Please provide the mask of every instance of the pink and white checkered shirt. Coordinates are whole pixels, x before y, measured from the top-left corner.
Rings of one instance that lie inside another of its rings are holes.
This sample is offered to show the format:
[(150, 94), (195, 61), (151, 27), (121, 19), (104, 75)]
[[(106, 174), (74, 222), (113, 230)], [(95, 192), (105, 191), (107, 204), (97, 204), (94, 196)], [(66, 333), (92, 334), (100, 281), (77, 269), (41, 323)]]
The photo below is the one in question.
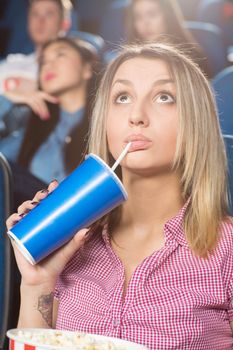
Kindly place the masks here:
[(164, 247), (147, 258), (137, 267), (130, 281), (124, 301), (122, 295), (124, 280), (124, 272), (123, 265), (111, 247), (107, 231), (105, 229), (102, 235), (97, 235), (73, 257), (66, 267), (59, 279), (56, 288), (55, 297), (59, 299), (59, 306), (57, 324), (57, 329), (76, 330), (120, 338), (146, 345), (149, 349), (177, 349), (222, 350), (233, 349), (233, 335), (229, 324), (233, 319), (233, 224), (222, 224), (222, 238), (214, 254), (208, 260), (196, 256), (191, 252), (185, 239), (182, 224), (184, 212), (184, 207), (176, 217), (170, 220), (165, 224), (164, 231), (166, 243)]

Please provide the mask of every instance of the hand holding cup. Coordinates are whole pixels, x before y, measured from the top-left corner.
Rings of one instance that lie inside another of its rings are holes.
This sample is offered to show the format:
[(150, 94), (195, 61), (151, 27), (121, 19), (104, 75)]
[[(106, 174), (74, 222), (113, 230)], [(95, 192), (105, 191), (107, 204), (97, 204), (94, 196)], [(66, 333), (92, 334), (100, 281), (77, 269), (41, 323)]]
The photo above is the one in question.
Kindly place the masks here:
[[(82, 229), (67, 243), (40, 263), (36, 265), (33, 265), (27, 261), (27, 260), (15, 245), (14, 240), (12, 243), (17, 264), (19, 269), (22, 276), (22, 282), (26, 285), (34, 286), (35, 285), (50, 283), (54, 285), (57, 278), (64, 268), (66, 264), (70, 259), (75, 252), (82, 246), (85, 240), (85, 235), (88, 230), (86, 229)], [(58, 182), (55, 180), (50, 183), (47, 189), (42, 190), (36, 193), (33, 199), (25, 202), (20, 205), (17, 213), (12, 214), (6, 221), (7, 229), (9, 230), (24, 217), (33, 209), (37, 206), (52, 192), (58, 187)]]
[[(60, 185), (31, 212), (21, 221), (8, 231), (8, 234), (31, 264), (37, 263), (44, 259), (73, 238), (76, 232), (84, 228), (88, 227), (122, 203), (127, 199), (127, 194), (122, 183), (111, 168), (101, 159), (97, 156), (93, 154), (89, 154), (81, 164), (66, 178), (62, 181)], [(128, 146), (122, 153), (126, 154)]]

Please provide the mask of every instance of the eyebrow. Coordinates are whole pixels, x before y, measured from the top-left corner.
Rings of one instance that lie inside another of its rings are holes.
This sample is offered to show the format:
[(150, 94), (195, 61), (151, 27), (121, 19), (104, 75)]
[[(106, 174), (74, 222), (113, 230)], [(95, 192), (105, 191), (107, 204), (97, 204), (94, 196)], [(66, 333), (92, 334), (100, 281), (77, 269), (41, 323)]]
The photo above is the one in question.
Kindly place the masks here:
[(63, 43), (59, 43), (58, 46), (55, 47), (55, 51), (63, 50), (66, 49), (70, 47), (69, 45)]
[[(163, 85), (171, 83), (174, 83), (174, 80), (170, 79), (160, 79), (156, 81), (152, 84), (152, 88), (153, 88), (157, 86)], [(131, 81), (124, 79), (118, 79), (113, 83), (112, 88), (115, 84), (119, 83), (125, 85), (131, 86), (133, 85)]]
[[(52, 50), (56, 53), (60, 51), (66, 50), (66, 49), (70, 47), (62, 44), (61, 45), (61, 46), (56, 47)], [(45, 52), (42, 53), (40, 57), (40, 62), (44, 60), (46, 56), (46, 53), (47, 49), (50, 49), (50, 46), (47, 47), (49, 48), (45, 48)]]

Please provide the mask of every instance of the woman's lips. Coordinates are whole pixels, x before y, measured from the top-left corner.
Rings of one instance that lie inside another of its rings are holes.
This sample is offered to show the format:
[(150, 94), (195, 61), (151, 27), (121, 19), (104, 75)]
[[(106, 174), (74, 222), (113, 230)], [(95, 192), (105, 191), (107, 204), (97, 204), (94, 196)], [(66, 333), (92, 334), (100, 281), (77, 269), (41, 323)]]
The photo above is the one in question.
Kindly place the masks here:
[(49, 81), (55, 78), (56, 75), (53, 73), (47, 73), (45, 76), (45, 81)]
[(125, 142), (131, 142), (131, 144), (128, 152), (132, 152), (140, 150), (145, 150), (151, 147), (152, 141), (143, 135), (139, 134), (140, 135), (130, 135), (130, 136), (126, 138)]
[(150, 148), (152, 142), (150, 141), (134, 140), (136, 141), (131, 141), (131, 144), (128, 152), (132, 152), (140, 150), (145, 150), (149, 148)]

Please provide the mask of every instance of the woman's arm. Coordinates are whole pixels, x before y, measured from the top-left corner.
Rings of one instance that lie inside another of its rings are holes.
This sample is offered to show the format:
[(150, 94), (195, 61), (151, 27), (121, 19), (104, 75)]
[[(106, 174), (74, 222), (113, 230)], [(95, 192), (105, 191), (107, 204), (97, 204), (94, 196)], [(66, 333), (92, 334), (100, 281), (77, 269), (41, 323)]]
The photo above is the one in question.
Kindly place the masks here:
[(53, 307), (53, 314), (52, 327), (55, 328), (56, 328), (56, 324), (58, 312), (59, 302), (56, 298), (54, 298)]
[(28, 286), (21, 283), (21, 302), (19, 315), (18, 328), (28, 328), (32, 327), (39, 328), (52, 328), (53, 324), (53, 311), (54, 293), (53, 293), (55, 286), (52, 284), (45, 284), (33, 286)]
[(233, 334), (233, 321), (231, 321), (230, 324), (232, 331)]
[[(35, 265), (31, 265), (25, 258), (15, 245), (15, 242), (12, 243), (18, 267), (22, 277), (21, 280), (21, 301), (18, 326), (23, 328), (27, 327), (38, 328), (51, 328), (53, 324), (53, 313), (54, 311), (54, 324), (56, 320), (57, 308), (57, 303), (53, 311), (54, 293), (55, 287), (58, 278), (67, 263), (78, 249), (82, 246), (85, 240), (85, 235), (88, 230), (84, 229), (78, 232), (71, 240), (48, 257)], [(49, 185), (48, 190), (39, 191), (32, 200), (24, 202), (18, 209), (18, 212), (10, 216), (7, 222), (7, 226), (8, 230), (25, 215), (32, 209), (52, 191), (57, 187), (58, 183), (54, 181)]]
[[(28, 327), (30, 328), (32, 324), (39, 328), (55, 328), (56, 324), (59, 302), (54, 296), (53, 289), (54, 291), (54, 286), (48, 284), (40, 287), (42, 288), (28, 288), (21, 285), (21, 305), (20, 314), (22, 308), (22, 315), (19, 315), (19, 320), (18, 327)], [(23, 312), (23, 310), (28, 310), (28, 313)], [(32, 313), (32, 309), (35, 309)]]

